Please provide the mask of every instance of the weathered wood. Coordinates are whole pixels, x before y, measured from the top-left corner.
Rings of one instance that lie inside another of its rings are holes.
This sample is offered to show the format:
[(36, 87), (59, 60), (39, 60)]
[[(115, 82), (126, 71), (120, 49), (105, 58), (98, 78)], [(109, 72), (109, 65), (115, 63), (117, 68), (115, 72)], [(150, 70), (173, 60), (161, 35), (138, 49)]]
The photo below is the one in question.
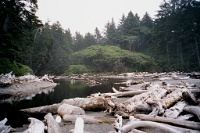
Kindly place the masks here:
[(116, 97), (133, 97), (133, 96), (141, 94), (147, 92), (147, 90), (139, 90), (137, 91), (133, 91), (119, 92), (120, 91), (113, 93), (103, 93), (99, 95), (101, 96), (106, 97), (110, 96), (108, 97), (113, 97), (111, 96)]
[(169, 124), (171, 124), (177, 126), (184, 127), (196, 130), (200, 130), (200, 122), (189, 121), (176, 119), (172, 118), (161, 117), (157, 116), (153, 116), (141, 114), (135, 114), (134, 116), (139, 119), (143, 120), (147, 120), (151, 121), (164, 123)]
[(15, 76), (16, 75), (12, 75), (12, 71), (9, 73), (4, 74), (6, 75), (2, 74), (0, 76), (0, 86), (9, 85), (13, 84), (16, 79)]
[(103, 97), (90, 97), (88, 98), (79, 98), (69, 99), (65, 99), (60, 103), (64, 103), (69, 104), (75, 106), (77, 106), (83, 108), (85, 110), (104, 110), (105, 108), (105, 98)]
[(5, 125), (7, 121), (7, 118), (4, 118), (4, 119), (0, 121), (0, 133), (10, 133), (11, 129), (13, 129), (9, 126)]
[(190, 113), (195, 114), (198, 118), (200, 121), (200, 106), (186, 106), (184, 109), (184, 111), (186, 111)]
[(163, 98), (159, 100), (155, 100), (150, 102), (147, 102), (152, 105), (153, 107), (154, 105), (153, 110), (150, 115), (163, 115), (163, 114), (165, 110), (166, 109), (170, 107), (174, 104), (180, 100), (181, 100), (182, 96), (182, 92), (187, 91), (184, 89), (176, 89), (170, 93)]
[(104, 110), (106, 108), (105, 105), (105, 98), (101, 97), (92, 97), (88, 98), (79, 98), (65, 99), (60, 103), (49, 105), (42, 106), (38, 107), (36, 107), (25, 109), (21, 109), (21, 111), (28, 113), (53, 113), (53, 114), (57, 113), (58, 108), (61, 104), (65, 103), (71, 105), (83, 108), (85, 110)]
[(80, 117), (79, 117), (76, 119), (74, 131), (73, 133), (84, 133), (84, 120)]
[(66, 115), (68, 114), (65, 115), (62, 117), (64, 122), (69, 122), (74, 123), (77, 118), (80, 117), (84, 120), (85, 123), (91, 124), (106, 123), (110, 123), (108, 124), (114, 123), (114, 119), (110, 118), (103, 117), (97, 116), (82, 115)]
[(188, 104), (184, 101), (181, 101), (175, 104), (175, 105), (168, 109), (166, 109), (164, 114), (163, 115), (164, 117), (173, 118), (177, 118), (179, 114), (183, 111), (183, 108)]
[(82, 108), (75, 106), (64, 103), (62, 104), (58, 107), (57, 113), (61, 116), (63, 117), (65, 114), (70, 115), (84, 115), (85, 113), (85, 112)]
[(37, 119), (33, 118), (29, 118), (27, 119), (31, 122), (27, 130), (26, 130), (22, 133), (44, 133), (45, 127), (44, 123), (41, 121)]
[[(192, 90), (188, 90), (188, 91), (183, 92), (183, 97), (186, 101), (191, 102), (195, 104), (197, 104), (197, 101), (195, 100), (197, 100), (195, 96), (193, 95), (195, 94), (190, 91)], [(192, 91), (194, 92), (194, 90)], [(198, 90), (199, 90), (199, 89), (198, 88)]]
[(123, 126), (122, 129), (119, 129), (124, 133), (126, 133), (132, 130), (133, 129), (144, 127), (148, 127), (160, 129), (163, 131), (161, 132), (176, 133), (182, 133), (176, 130), (177, 129), (172, 128), (160, 123), (149, 121), (132, 121), (128, 124)]
[(116, 109), (115, 112), (115, 113), (120, 115), (124, 117), (128, 117), (135, 112), (136, 107), (139, 105), (146, 103), (146, 102), (151, 100), (152, 101), (157, 100), (155, 99), (159, 99), (165, 95), (166, 95), (167, 91), (166, 89), (160, 88), (158, 89), (154, 89), (149, 91), (145, 93), (143, 93), (139, 95), (137, 95), (129, 99), (122, 103), (118, 104)]
[(48, 113), (55, 113), (53, 114), (57, 113), (58, 107), (62, 104), (59, 103), (57, 104), (48, 105), (37, 107), (29, 108), (25, 109), (21, 109), (21, 111), (28, 113), (37, 113), (35, 114), (43, 113), (47, 114)]
[(47, 126), (47, 132), (50, 133), (62, 133), (60, 126), (58, 124), (53, 117), (51, 113), (47, 113), (49, 114), (45, 115), (44, 119), (46, 120), (48, 128)]

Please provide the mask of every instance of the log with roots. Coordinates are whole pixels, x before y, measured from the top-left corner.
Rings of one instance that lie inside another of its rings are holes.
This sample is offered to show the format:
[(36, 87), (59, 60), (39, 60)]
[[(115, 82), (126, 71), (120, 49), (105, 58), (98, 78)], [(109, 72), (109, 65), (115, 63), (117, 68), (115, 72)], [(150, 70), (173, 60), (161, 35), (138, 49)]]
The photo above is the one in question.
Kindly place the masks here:
[(44, 133), (45, 127), (44, 123), (41, 121), (37, 119), (33, 118), (29, 118), (27, 119), (31, 122), (27, 130), (26, 130), (22, 133)]
[(92, 124), (104, 123), (108, 123), (110, 124), (114, 123), (114, 119), (110, 118), (103, 117), (97, 116), (80, 115), (67, 115), (67, 114), (62, 117), (62, 118), (64, 122), (69, 122), (74, 123), (77, 118), (80, 117), (84, 120), (85, 123)]
[(186, 111), (190, 113), (195, 114), (198, 118), (200, 121), (200, 106), (186, 106), (184, 109), (184, 111)]
[(44, 118), (47, 124), (47, 132), (50, 133), (62, 133), (60, 126), (58, 124), (53, 117), (51, 113), (48, 113)]
[(159, 99), (164, 96), (166, 95), (167, 91), (167, 90), (163, 88), (158, 88), (160, 89), (154, 89), (149, 91), (145, 93), (143, 93), (139, 95), (137, 95), (129, 99), (122, 103), (118, 104), (116, 109), (115, 112), (115, 113), (120, 115), (124, 117), (128, 117), (133, 114), (134, 114), (135, 110), (136, 112), (136, 107), (139, 105), (146, 103), (146, 102), (151, 100), (152, 101)]
[(189, 121), (176, 119), (172, 118), (161, 117), (157, 116), (153, 116), (141, 114), (135, 114), (134, 116), (139, 119), (144, 120), (152, 121), (157, 122), (169, 124), (173, 125), (187, 128), (196, 130), (200, 130), (200, 122)]

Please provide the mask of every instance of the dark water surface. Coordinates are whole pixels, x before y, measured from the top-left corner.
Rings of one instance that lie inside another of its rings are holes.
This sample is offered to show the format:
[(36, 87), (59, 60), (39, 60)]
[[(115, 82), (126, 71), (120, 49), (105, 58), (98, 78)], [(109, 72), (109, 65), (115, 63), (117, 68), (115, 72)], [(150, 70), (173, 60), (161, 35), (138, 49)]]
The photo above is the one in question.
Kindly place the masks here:
[(86, 97), (90, 95), (91, 94), (100, 92), (103, 93), (108, 92), (112, 92), (112, 86), (117, 87), (114, 83), (120, 80), (112, 79), (108, 79), (105, 84), (101, 85), (93, 86), (92, 87), (88, 86), (81, 81), (75, 81), (75, 82), (64, 80), (55, 80), (54, 82), (58, 83), (58, 84), (53, 90), (53, 91), (46, 94), (45, 93), (37, 94), (31, 99), (27, 100), (16, 101), (11, 104), (10, 103), (6, 103), (0, 104), (0, 120), (4, 119), (5, 117), (9, 119), (8, 120), (7, 125), (11, 125), (14, 129), (16, 127), (20, 127), (24, 124), (30, 123), (27, 120), (28, 117), (36, 117), (34, 118), (42, 119), (44, 115), (35, 115), (35, 116), (21, 112), (19, 110), (24, 108), (28, 108), (41, 106), (44, 105), (48, 105), (61, 102), (64, 99), (79, 97)]

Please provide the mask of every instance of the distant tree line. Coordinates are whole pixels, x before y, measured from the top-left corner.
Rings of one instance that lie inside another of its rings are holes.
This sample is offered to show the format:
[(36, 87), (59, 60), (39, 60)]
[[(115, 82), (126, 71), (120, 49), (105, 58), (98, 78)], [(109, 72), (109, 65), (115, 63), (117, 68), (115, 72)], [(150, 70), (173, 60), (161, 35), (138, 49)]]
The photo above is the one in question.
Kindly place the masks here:
[[(105, 24), (105, 27), (101, 33), (98, 28), (94, 29), (94, 33), (88, 33), (82, 36), (78, 31), (73, 35), (71, 34), (70, 29), (64, 30), (58, 21), (51, 25), (47, 22), (43, 25), (35, 14), (37, 10), (37, 0), (27, 1), (29, 0), (20, 0), (16, 1), (12, 0), (0, 0), (0, 58), (3, 62), (0, 63), (0, 72), (9, 72), (12, 67), (7, 67), (10, 66), (18, 67), (15, 72), (16, 73), (23, 66), (27, 66), (25, 69), (31, 71), (27, 67), (32, 69), (34, 74), (40, 75), (46, 73), (58, 75), (63, 74), (68, 69), (70, 65), (74, 65), (76, 61), (74, 60), (73, 56), (75, 52), (81, 51), (89, 47), (97, 45), (106, 46), (115, 46), (120, 48), (123, 50), (127, 50), (136, 54), (142, 54), (147, 55), (153, 59), (152, 64), (147, 64), (153, 66), (156, 71), (200, 71), (200, 54), (199, 50), (200, 46), (200, 0), (164, 0), (160, 6), (160, 10), (158, 11), (155, 19), (151, 18), (147, 11), (141, 19), (136, 12), (134, 15), (131, 11), (126, 15), (123, 14), (117, 25), (113, 19)], [(120, 64), (119, 59), (116, 63)], [(104, 59), (102, 59), (102, 64)]]

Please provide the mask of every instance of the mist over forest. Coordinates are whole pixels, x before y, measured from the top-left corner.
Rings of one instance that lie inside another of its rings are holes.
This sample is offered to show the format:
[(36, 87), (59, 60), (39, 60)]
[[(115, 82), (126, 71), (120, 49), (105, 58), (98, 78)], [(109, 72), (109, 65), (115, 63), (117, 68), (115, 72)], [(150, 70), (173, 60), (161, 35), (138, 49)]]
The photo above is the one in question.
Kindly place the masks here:
[(121, 14), (122, 16), (118, 25), (112, 18), (105, 23), (105, 29), (94, 28), (94, 33), (88, 33), (83, 35), (78, 32), (72, 33), (71, 34), (70, 29), (64, 29), (60, 23), (58, 22), (51, 24), (47, 22), (43, 24), (36, 15), (36, 11), (38, 10), (37, 0), (30, 1), (26, 0), (20, 0), (16, 1), (10, 0), (0, 0), (0, 73), (7, 73), (11, 71), (16, 75), (23, 75), (27, 73), (31, 73), (37, 75), (49, 74), (56, 75), (64, 75), (88, 73), (104, 73), (111, 72), (115, 73), (128, 72), (140, 72), (144, 71), (151, 72), (181, 71), (185, 72), (198, 71), (200, 70), (200, 12), (200, 0), (168, 0), (162, 2), (155, 18), (151, 18), (147, 11), (144, 16), (140, 16), (135, 12), (130, 11), (128, 14)]

